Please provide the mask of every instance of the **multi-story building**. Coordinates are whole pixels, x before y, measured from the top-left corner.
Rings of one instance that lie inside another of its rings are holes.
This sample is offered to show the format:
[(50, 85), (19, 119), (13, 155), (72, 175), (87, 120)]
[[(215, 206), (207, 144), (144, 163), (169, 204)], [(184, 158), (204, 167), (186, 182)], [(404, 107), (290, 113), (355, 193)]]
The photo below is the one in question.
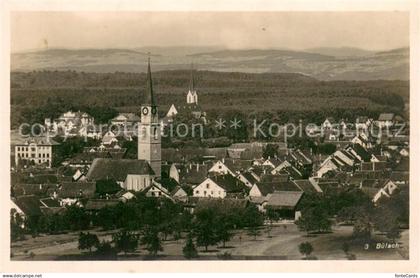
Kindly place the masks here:
[(36, 138), (31, 138), (22, 143), (15, 144), (15, 165), (17, 166), (23, 163), (27, 162), (32, 163), (37, 165), (41, 164), (45, 164), (49, 167), (51, 167), (52, 163), (53, 150), (53, 146), (58, 144), (51, 139), (45, 138), (38, 138), (34, 137)]

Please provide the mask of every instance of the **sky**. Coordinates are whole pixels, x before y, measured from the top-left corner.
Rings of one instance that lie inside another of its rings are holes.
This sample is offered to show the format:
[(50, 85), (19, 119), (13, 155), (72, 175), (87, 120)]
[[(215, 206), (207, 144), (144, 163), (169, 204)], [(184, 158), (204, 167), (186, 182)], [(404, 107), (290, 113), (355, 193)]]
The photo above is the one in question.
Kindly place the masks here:
[(233, 49), (301, 49), (320, 47), (354, 47), (372, 50), (384, 50), (409, 46), (409, 17), (407, 12), (40, 12), (34, 11), (30, 12), (13, 12), (11, 16), (11, 52), (51, 48), (132, 48), (148, 46), (215, 46)]

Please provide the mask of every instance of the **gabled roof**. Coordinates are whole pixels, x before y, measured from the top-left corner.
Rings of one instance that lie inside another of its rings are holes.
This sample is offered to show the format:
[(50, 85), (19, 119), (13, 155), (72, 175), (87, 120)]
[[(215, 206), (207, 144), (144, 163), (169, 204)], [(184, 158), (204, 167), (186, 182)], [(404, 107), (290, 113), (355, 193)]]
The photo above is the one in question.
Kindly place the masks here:
[(275, 191), (302, 191), (296, 184), (290, 181), (286, 181), (288, 182), (260, 182), (256, 184), (257, 187), (263, 196), (265, 196), (270, 193), (272, 193)]
[(86, 175), (87, 179), (92, 181), (96, 180), (107, 179), (113, 179), (117, 181), (125, 181), (128, 174), (135, 175), (153, 175), (155, 174), (149, 164), (149, 163), (144, 160), (128, 159), (116, 159), (96, 158), (93, 162), (91, 167)]
[(22, 211), (25, 215), (32, 216), (37, 216), (42, 214), (42, 213), (40, 209), (41, 204), (38, 197), (37, 197), (33, 195), (28, 195), (24, 196), (19, 196), (13, 199), (14, 202)]
[(246, 185), (236, 178), (228, 174), (226, 175), (218, 175), (210, 178), (211, 180), (224, 189), (227, 193), (232, 193), (247, 192), (250, 190), (249, 189)]
[(44, 206), (50, 208), (56, 207), (60, 207), (60, 203), (58, 202), (59, 201), (53, 198), (49, 197), (47, 198), (40, 199), (40, 203)]
[(224, 162), (225, 166), (229, 168), (233, 173), (236, 173), (238, 171), (245, 171), (249, 169), (252, 165), (252, 161), (251, 160), (233, 159), (225, 159)]
[(278, 208), (287, 208), (294, 209), (302, 197), (304, 192), (300, 191), (301, 192), (295, 191), (275, 191), (275, 192), (268, 194), (266, 198), (267, 202), (267, 207)]
[(370, 161), (371, 155), (367, 152), (365, 148), (364, 148), (359, 144), (353, 144), (353, 146), (351, 147), (356, 153), (358, 155), (362, 158), (362, 160), (367, 162)]
[(51, 189), (56, 189), (57, 185), (58, 184), (17, 184), (12, 186), (12, 192), (15, 197), (17, 196), (28, 195), (47, 196), (48, 194), (48, 190)]
[(96, 189), (96, 184), (93, 182), (65, 182), (63, 183), (62, 183), (58, 191), (57, 192), (59, 197), (62, 198), (90, 198), (94, 196)]
[(322, 190), (317, 184), (305, 179), (301, 179), (303, 180), (295, 180), (293, 181), (300, 189), (306, 193), (322, 193)]
[(207, 177), (208, 173), (208, 171), (211, 167), (210, 165), (206, 164), (198, 164), (193, 165), (192, 164), (188, 165), (182, 166), (177, 166), (178, 169), (180, 169), (180, 181), (183, 185), (184, 183), (188, 184), (199, 184)]
[(251, 184), (255, 184), (255, 183), (259, 181), (257, 180), (256, 179), (252, 174), (253, 173), (247, 172), (243, 172), (242, 174)]

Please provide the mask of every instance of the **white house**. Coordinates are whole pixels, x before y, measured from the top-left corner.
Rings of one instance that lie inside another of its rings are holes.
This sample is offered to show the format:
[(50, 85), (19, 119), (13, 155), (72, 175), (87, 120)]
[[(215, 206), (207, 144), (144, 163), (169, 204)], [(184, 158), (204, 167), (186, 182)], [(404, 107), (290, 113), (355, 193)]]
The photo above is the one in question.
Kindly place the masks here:
[(167, 113), (166, 116), (167, 117), (171, 118), (176, 116), (178, 113), (178, 112), (174, 104), (172, 104)]
[(224, 188), (216, 183), (216, 182), (211, 179), (213, 178), (207, 178), (200, 184), (196, 186), (193, 190), (193, 196), (196, 197), (206, 197), (221, 198), (225, 198), (227, 193), (225, 188)]
[(224, 159), (221, 160), (217, 161), (209, 170), (208, 172), (211, 173), (216, 173), (224, 175), (229, 174), (233, 176), (237, 175), (230, 169), (225, 165), (224, 160)]
[(391, 180), (387, 180), (384, 184), (382, 188), (376, 193), (373, 199), (373, 202), (376, 203), (383, 197), (388, 197), (388, 198), (394, 193), (397, 188), (398, 190), (398, 185)]
[(106, 145), (110, 145), (114, 143), (118, 143), (118, 139), (117, 139), (115, 134), (111, 131), (109, 131), (111, 130), (107, 131), (104, 135), (102, 139), (102, 144)]
[(22, 143), (15, 144), (15, 165), (19, 165), (19, 163), (24, 161), (31, 162), (35, 164), (44, 164), (48, 166), (46, 167), (51, 167), (52, 162), (53, 150), (53, 146), (58, 145), (54, 140), (47, 138), (35, 137), (29, 139)]

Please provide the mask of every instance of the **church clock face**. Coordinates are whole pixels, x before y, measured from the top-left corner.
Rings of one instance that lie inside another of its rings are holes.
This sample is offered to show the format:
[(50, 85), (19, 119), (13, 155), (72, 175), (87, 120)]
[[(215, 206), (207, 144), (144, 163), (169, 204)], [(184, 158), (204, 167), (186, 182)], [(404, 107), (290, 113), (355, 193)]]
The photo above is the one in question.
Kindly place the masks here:
[(150, 110), (146, 107), (145, 106), (142, 110), (142, 114), (145, 115), (147, 115), (149, 111)]

